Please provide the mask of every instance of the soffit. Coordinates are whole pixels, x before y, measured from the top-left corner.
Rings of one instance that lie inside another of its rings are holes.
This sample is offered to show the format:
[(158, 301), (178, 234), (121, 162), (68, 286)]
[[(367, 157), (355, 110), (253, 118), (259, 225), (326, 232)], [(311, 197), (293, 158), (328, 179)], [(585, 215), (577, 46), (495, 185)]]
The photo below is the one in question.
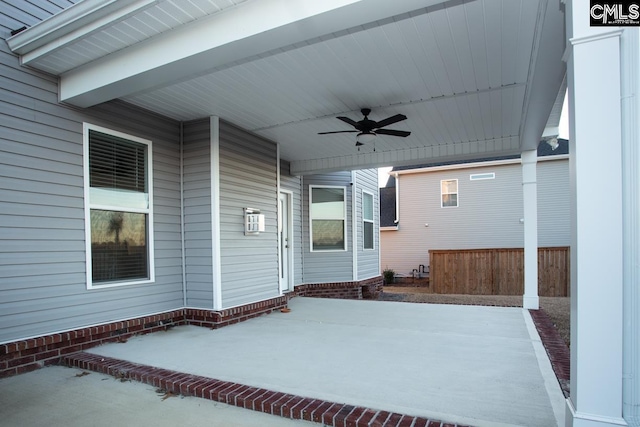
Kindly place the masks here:
[[(514, 153), (531, 148), (522, 143), (528, 117), (541, 132), (528, 143), (537, 143), (547, 120), (557, 121), (559, 96), (565, 69), (560, 57), (564, 46), (564, 28), (557, 28), (562, 19), (558, 0), (452, 0), (288, 44), (285, 39), (277, 48), (221, 65), (194, 76), (177, 75), (174, 81), (119, 97), (125, 101), (177, 120), (186, 121), (214, 115), (281, 144), (281, 157), (292, 162), (292, 169), (298, 172), (313, 172), (390, 164), (401, 165), (429, 159), (459, 159)], [(209, 15), (221, 14), (261, 0), (237, 1), (184, 0), (159, 2), (36, 60), (31, 66), (61, 75), (109, 58), (114, 54), (184, 27)], [(372, 143), (356, 151), (354, 134), (317, 135), (318, 132), (351, 129), (334, 116), (343, 115), (359, 120), (362, 107), (373, 108), (370, 119), (377, 120), (400, 113), (409, 119), (388, 127), (413, 132), (408, 138), (380, 136)], [(560, 36), (552, 47), (545, 37), (548, 31)], [(541, 63), (551, 63), (553, 67), (542, 67)]]

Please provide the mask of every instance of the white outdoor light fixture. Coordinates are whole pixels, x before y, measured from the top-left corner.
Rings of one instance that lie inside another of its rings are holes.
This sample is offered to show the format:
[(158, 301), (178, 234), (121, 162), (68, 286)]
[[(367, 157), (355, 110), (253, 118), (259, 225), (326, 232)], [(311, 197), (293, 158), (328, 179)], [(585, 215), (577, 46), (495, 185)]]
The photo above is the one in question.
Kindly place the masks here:
[(552, 150), (556, 150), (557, 149), (559, 145), (558, 140), (556, 137), (554, 137), (547, 140), (546, 139), (546, 143), (550, 146)]
[(376, 134), (372, 132), (362, 132), (357, 135), (357, 142), (364, 144), (372, 141), (376, 138)]

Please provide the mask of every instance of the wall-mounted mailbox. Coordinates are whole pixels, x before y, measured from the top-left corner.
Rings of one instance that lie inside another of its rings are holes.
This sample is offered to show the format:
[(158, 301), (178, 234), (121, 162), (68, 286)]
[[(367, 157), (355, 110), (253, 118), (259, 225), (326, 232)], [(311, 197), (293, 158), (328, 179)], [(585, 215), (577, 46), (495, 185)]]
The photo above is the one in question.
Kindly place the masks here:
[(264, 214), (261, 214), (259, 209), (248, 208), (244, 208), (245, 226), (245, 235), (257, 235), (261, 232), (265, 232), (265, 218)]

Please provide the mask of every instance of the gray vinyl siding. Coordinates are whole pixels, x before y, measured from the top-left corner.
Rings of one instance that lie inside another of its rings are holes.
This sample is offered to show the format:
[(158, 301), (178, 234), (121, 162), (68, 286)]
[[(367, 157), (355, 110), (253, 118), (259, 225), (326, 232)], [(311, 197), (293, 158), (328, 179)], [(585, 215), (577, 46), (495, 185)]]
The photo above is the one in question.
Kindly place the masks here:
[[(303, 177), (303, 233), (304, 283), (325, 283), (347, 281), (353, 281), (352, 228), (351, 218), (352, 214), (351, 204), (353, 189), (351, 185), (351, 172), (346, 171), (327, 174), (309, 175)], [(333, 251), (327, 252), (310, 250), (309, 188), (311, 185), (342, 186), (346, 187), (346, 220), (347, 224), (346, 239), (347, 251)]]
[(187, 288), (187, 307), (213, 309), (213, 269), (212, 246), (211, 187), (210, 126), (209, 118), (201, 121), (186, 123), (183, 128), (183, 170), (185, 245), (185, 264)]
[[(222, 289), (222, 307), (230, 307), (271, 298), (279, 295), (277, 224), (277, 148), (275, 144), (238, 128), (228, 123), (220, 121), (220, 237)], [(258, 235), (244, 236), (244, 214), (243, 209), (248, 207), (261, 210), (265, 217), (265, 231)]]
[[(409, 274), (421, 264), (428, 265), (429, 259), (428, 250), (434, 249), (522, 248), (524, 244), (523, 226), (519, 219), (524, 217), (522, 187), (522, 168), (520, 164), (503, 165), (400, 175), (398, 182), (400, 216), (398, 231), (382, 231), (381, 269), (390, 268), (401, 274)], [(569, 204), (568, 159), (538, 162), (538, 210), (539, 246), (569, 246)], [(440, 180), (458, 179), (458, 207), (441, 208)], [(495, 179), (471, 181), (470, 174), (495, 172)]]
[[(57, 79), (19, 66), (18, 58), (9, 52), (4, 41), (0, 45), (0, 274), (0, 342), (173, 309), (182, 305), (182, 287), (181, 270), (178, 124), (119, 102), (108, 103), (92, 109), (80, 110), (57, 104)], [(152, 284), (86, 290), (82, 149), (82, 122), (87, 122), (148, 139), (153, 141), (154, 173), (154, 229), (156, 272), (156, 282)], [(1, 13), (8, 9), (3, 1)]]
[[(378, 183), (378, 174), (377, 169), (368, 169), (356, 171), (356, 181), (358, 189), (356, 201), (357, 223), (358, 228), (356, 249), (357, 253), (358, 280), (362, 280), (380, 275), (379, 256), (379, 250), (380, 246), (379, 237), (379, 206)], [(363, 202), (363, 191), (373, 194), (373, 205), (374, 221), (373, 225), (374, 235), (374, 250), (364, 250)]]
[(538, 243), (540, 247), (569, 246), (571, 225), (570, 220), (570, 184), (569, 159), (539, 162), (537, 168), (538, 230)]
[(281, 168), (280, 183), (281, 189), (291, 191), (292, 193), (292, 206), (293, 216), (292, 220), (293, 232), (293, 251), (294, 273), (293, 282), (294, 286), (302, 283), (303, 279), (303, 247), (302, 234), (303, 230), (302, 207), (302, 179), (298, 176), (291, 176), (289, 170), (289, 163), (285, 161), (281, 161)]

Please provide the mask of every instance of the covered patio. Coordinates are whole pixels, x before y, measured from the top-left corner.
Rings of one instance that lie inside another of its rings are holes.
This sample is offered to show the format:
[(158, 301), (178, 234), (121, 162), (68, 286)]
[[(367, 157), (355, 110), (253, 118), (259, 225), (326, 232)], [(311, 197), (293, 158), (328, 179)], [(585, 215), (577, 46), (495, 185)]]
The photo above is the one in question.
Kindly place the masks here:
[[(562, 425), (564, 418), (564, 398), (528, 311), (520, 308), (487, 307), (303, 298), (294, 298), (289, 302), (290, 313), (277, 312), (217, 330), (192, 326), (183, 326), (152, 334), (132, 338), (125, 343), (108, 344), (88, 350), (90, 354), (99, 356), (98, 363), (109, 364), (114, 359), (230, 382), (307, 398), (464, 425), (481, 426), (541, 426)], [(115, 368), (125, 377), (129, 368), (116, 364)], [(82, 354), (70, 358), (84, 359)], [(318, 408), (309, 401), (309, 408)]]
[[(640, 38), (637, 28), (590, 26), (589, 2), (562, 0), (442, 0), (220, 1), (194, 2), (85, 0), (7, 39), (7, 46), (25, 68), (55, 76), (57, 101), (89, 115), (105, 105), (124, 117), (125, 106), (133, 106), (182, 124), (204, 119), (216, 124), (220, 119), (277, 144), (276, 162), (287, 161), (292, 175), (302, 176), (385, 166), (521, 155), (524, 208), (525, 284), (523, 306), (532, 309), (538, 308), (536, 148), (542, 139), (554, 137), (565, 90), (569, 91), (571, 149), (571, 397), (566, 401), (567, 427), (640, 425), (640, 378), (638, 374), (640, 294), (638, 290), (640, 241), (638, 95)], [(208, 375), (245, 375), (269, 387), (290, 377), (292, 392), (307, 392), (334, 371), (334, 380), (355, 404), (377, 405), (475, 424), (515, 424), (528, 417), (541, 416), (539, 426), (558, 419), (545, 385), (554, 383), (539, 372), (543, 353), (523, 309), (449, 307), (437, 316), (424, 310), (437, 310), (436, 306), (415, 307), (421, 313), (403, 323), (386, 303), (357, 303), (377, 309), (368, 314), (341, 302), (330, 302), (333, 308), (313, 309), (323, 302), (294, 299), (290, 314), (276, 314), (209, 334), (230, 339), (213, 345), (209, 352), (194, 348), (207, 362)], [(354, 132), (343, 119), (360, 120), (362, 108), (372, 108), (371, 121), (402, 115), (408, 117), (396, 128), (412, 134), (406, 138), (390, 138), (383, 133), (358, 150), (355, 133), (318, 135), (325, 132)], [(135, 351), (163, 337), (157, 352), (166, 360), (184, 361), (183, 343), (167, 344), (166, 338), (210, 331), (181, 329), (99, 348), (125, 359), (125, 352), (155, 354), (151, 349)], [(218, 132), (209, 135), (212, 219), (219, 218)], [(212, 224), (212, 286), (218, 296), (221, 280), (218, 223)], [(408, 380), (390, 387), (351, 389), (371, 377), (387, 381)], [(389, 368), (401, 369), (400, 358), (412, 358), (410, 371), (384, 376)], [(233, 374), (234, 358), (249, 357), (260, 347), (260, 358), (244, 361), (240, 370)], [(309, 366), (324, 363), (327, 371), (304, 379)], [(273, 379), (257, 375), (282, 362)], [(326, 398), (341, 398), (333, 389), (313, 390)], [(295, 352), (313, 348), (313, 364)], [(187, 308), (187, 280), (183, 273), (184, 303), (175, 308)], [(243, 351), (238, 351), (243, 333), (249, 342)], [(215, 299), (215, 309), (234, 309)], [(332, 341), (319, 332), (333, 328)], [(262, 353), (272, 348), (270, 360)]]

